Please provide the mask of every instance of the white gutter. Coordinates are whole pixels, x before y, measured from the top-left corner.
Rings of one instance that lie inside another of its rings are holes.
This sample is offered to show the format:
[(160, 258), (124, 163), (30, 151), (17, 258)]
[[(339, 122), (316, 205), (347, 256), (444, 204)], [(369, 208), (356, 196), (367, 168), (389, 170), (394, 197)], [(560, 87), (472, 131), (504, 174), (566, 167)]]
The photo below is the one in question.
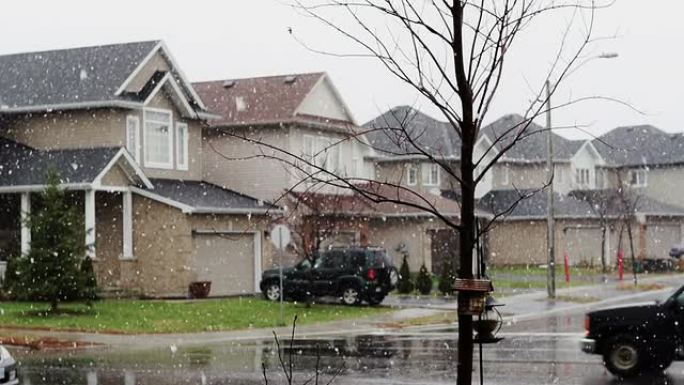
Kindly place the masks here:
[(0, 106), (0, 113), (15, 113), (48, 112), (63, 110), (83, 109), (94, 108), (117, 108), (136, 109), (143, 108), (143, 104), (138, 102), (118, 101), (99, 101), (95, 102), (80, 102), (45, 105), (18, 107)]

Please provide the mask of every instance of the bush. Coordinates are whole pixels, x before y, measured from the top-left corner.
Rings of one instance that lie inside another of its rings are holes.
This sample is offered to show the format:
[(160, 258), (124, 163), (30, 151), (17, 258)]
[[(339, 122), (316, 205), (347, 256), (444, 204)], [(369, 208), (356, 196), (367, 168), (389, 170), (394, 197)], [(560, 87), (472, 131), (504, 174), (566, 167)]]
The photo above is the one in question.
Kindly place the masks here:
[(399, 272), (400, 276), (399, 280), (397, 284), (397, 289), (400, 294), (410, 294), (414, 289), (414, 285), (411, 279), (410, 275), (410, 271), (406, 256), (404, 256), (402, 264)]
[(420, 269), (416, 281), (416, 287), (421, 294), (425, 295), (429, 294), (432, 290), (433, 283), (432, 279), (432, 275), (426, 268), (425, 264), (423, 264)]
[(442, 273), (440, 276), (438, 287), (439, 291), (444, 295), (449, 295), (453, 294), (454, 289), (453, 288), (456, 278), (453, 270), (453, 266), (451, 262), (447, 261), (443, 267)]

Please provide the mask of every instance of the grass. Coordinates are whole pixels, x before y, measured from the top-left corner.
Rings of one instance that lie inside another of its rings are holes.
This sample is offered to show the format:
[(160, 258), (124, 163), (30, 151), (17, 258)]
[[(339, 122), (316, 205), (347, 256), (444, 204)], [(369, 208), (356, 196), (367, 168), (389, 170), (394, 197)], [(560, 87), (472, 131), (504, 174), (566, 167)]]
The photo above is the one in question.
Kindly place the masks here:
[[(601, 300), (600, 298), (592, 296), (581, 296), (561, 295), (556, 296), (555, 301), (565, 302), (578, 303), (583, 304), (597, 302)], [(543, 301), (547, 301), (544, 298)]]
[[(78, 304), (63, 305), (61, 313), (55, 314), (47, 313), (48, 304), (33, 303), (0, 302), (0, 327), (99, 332), (130, 334), (145, 333), (180, 333), (234, 330), (256, 328), (268, 328), (278, 326), (279, 316), (279, 304), (255, 298), (231, 298), (225, 299), (194, 301), (105, 300), (95, 303), (91, 308)], [(362, 317), (387, 312), (388, 308), (355, 307), (315, 304), (308, 308), (303, 304), (285, 303), (285, 322), (289, 323), (298, 314), (298, 324), (303, 325), (336, 320)]]
[(397, 328), (402, 328), (414, 326), (439, 325), (455, 323), (458, 317), (456, 311), (445, 311), (432, 315), (419, 317), (393, 322), (389, 322), (381, 324), (382, 327)]
[(657, 283), (646, 283), (648, 284), (638, 283), (636, 286), (632, 283), (628, 283), (624, 282), (617, 285), (617, 290), (634, 291), (655, 291), (665, 289), (667, 286)]
[[(502, 274), (525, 276), (545, 276), (547, 273), (547, 268), (534, 265), (516, 265), (512, 266), (497, 266), (488, 268), (488, 272), (490, 276), (495, 277)], [(590, 276), (598, 276), (602, 275), (601, 267), (583, 267), (571, 266), (570, 269), (571, 277)], [(556, 265), (555, 271), (557, 277), (564, 277), (565, 272), (563, 263)]]

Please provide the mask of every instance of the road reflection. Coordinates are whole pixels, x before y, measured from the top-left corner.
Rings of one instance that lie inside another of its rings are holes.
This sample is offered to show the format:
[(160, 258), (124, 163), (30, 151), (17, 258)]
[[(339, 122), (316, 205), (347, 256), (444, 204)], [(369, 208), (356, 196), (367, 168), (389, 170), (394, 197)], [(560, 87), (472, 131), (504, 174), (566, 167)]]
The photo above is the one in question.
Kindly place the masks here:
[[(303, 383), (319, 369), (324, 383), (336, 376), (334, 384), (453, 384), (456, 376), (456, 343), (454, 332), (433, 332), (426, 333), (353, 336), (337, 338), (298, 338), (292, 341), (283, 338), (280, 351), (274, 341), (263, 341), (182, 348), (146, 350), (99, 350), (65, 353), (18, 353), (24, 384), (37, 385), (71, 384), (76, 385), (107, 385), (264, 384), (262, 369), (263, 363), (270, 384), (285, 383), (278, 352), (286, 364), (292, 356), (296, 383)], [(579, 352), (576, 336), (531, 336), (512, 335), (499, 344), (484, 347), (484, 375), (486, 384), (570, 384), (587, 385), (604, 384), (649, 385), (684, 384), (684, 364), (677, 363), (668, 371), (669, 375), (621, 381), (606, 373), (599, 356), (589, 356)], [(479, 383), (477, 376), (479, 370), (476, 365), (474, 383)]]

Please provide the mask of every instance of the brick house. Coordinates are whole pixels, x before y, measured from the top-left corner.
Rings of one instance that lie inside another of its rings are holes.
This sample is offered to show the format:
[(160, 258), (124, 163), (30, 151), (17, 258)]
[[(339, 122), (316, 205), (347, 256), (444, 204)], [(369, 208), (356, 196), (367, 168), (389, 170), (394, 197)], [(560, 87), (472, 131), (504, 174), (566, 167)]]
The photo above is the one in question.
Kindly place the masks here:
[(205, 157), (202, 142), (202, 130), (207, 120), (219, 118), (208, 110), (163, 42), (151, 41), (0, 56), (0, 209), (4, 214), (0, 220), (0, 261), (30, 249), (31, 233), (19, 218), (35, 206), (35, 194), (44, 188), (46, 174), (50, 168), (59, 173), (63, 186), (73, 196), (74, 204), (83, 212), (88, 233), (86, 243), (94, 246), (91, 252), (100, 286), (106, 290), (157, 297), (187, 296), (189, 282), (211, 280), (214, 296), (256, 292), (262, 266), (270, 265), (270, 249), (263, 237), (277, 207), (204, 180)]
[[(619, 214), (614, 208), (605, 213), (608, 224), (606, 245), (601, 245), (601, 232), (605, 221), (593, 210), (587, 193), (617, 189), (617, 173), (622, 172), (632, 194), (636, 196), (634, 234), (639, 257), (665, 257), (670, 246), (682, 242), (682, 205), (677, 200), (675, 190), (664, 186), (665, 180), (679, 180), (677, 173), (682, 170), (678, 150), (681, 136), (666, 134), (650, 127), (639, 135), (621, 134), (622, 128), (594, 141), (570, 140), (553, 133), (554, 185), (557, 218), (556, 253), (559, 261), (567, 251), (573, 263), (598, 263), (603, 246), (609, 262), (614, 262), (622, 226), (617, 221)], [(546, 262), (546, 186), (548, 178), (546, 172), (547, 130), (518, 115), (506, 115), (483, 128), (475, 149), (475, 158), (490, 160), (508, 144), (519, 128), (525, 127), (527, 134), (498, 161), (485, 175), (476, 192), (483, 219), (503, 213), (487, 237), (487, 253), (491, 262), (497, 264), (541, 264)], [(412, 187), (426, 194), (440, 194), (458, 200), (458, 184), (454, 177), (459, 175), (460, 141), (450, 125), (407, 106), (400, 106), (389, 110), (366, 124), (366, 128), (373, 130), (368, 136), (377, 154), (371, 159), (376, 163), (376, 178)], [(645, 180), (653, 173), (659, 175), (650, 187)]]

